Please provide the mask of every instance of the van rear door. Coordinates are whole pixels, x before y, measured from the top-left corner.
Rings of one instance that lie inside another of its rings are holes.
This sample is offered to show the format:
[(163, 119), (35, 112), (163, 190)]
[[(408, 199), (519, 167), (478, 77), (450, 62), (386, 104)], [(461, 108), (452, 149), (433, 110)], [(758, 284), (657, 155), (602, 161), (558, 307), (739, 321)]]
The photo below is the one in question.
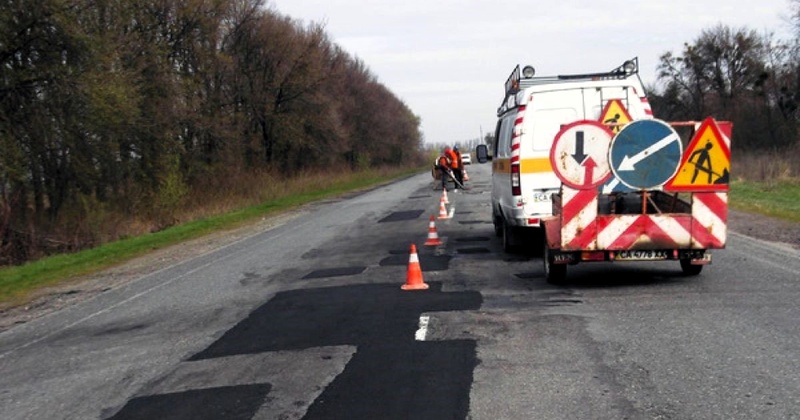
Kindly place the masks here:
[(538, 92), (530, 94), (524, 118), (520, 149), (520, 181), (523, 200), (523, 217), (529, 220), (523, 225), (537, 225), (534, 220), (552, 214), (551, 194), (557, 192), (561, 184), (552, 167), (549, 156), (553, 141), (562, 126), (583, 118), (583, 102), (581, 90), (570, 89)]

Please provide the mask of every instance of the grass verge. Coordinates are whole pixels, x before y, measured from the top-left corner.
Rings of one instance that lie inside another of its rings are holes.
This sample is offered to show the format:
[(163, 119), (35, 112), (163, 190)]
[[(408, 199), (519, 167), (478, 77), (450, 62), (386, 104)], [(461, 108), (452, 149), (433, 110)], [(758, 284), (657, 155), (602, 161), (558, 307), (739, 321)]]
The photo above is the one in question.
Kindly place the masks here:
[(767, 183), (737, 180), (731, 184), (729, 205), (735, 209), (748, 212), (757, 213), (793, 222), (800, 222), (800, 181), (788, 180)]
[(389, 181), (420, 172), (419, 168), (385, 171), (369, 171), (343, 176), (324, 187), (306, 189), (300, 193), (289, 195), (237, 210), (192, 221), (156, 232), (117, 241), (79, 252), (48, 257), (24, 265), (0, 269), (0, 307), (15, 306), (28, 300), (35, 291), (109, 268), (150, 252), (218, 231), (235, 228), (266, 216), (289, 210), (311, 202), (340, 195), (344, 193), (362, 190), (383, 184)]

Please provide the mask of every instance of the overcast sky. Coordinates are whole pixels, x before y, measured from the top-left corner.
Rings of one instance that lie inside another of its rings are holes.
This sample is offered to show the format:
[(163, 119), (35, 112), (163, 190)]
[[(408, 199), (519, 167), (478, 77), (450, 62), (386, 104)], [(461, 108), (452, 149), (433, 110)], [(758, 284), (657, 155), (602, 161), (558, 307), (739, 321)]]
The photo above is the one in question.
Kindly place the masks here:
[(561, 0), (540, 1), (534, 0), (393, 0), (266, 0), (274, 10), (305, 23), (322, 23), (331, 40), (365, 63), (375, 76), (421, 118), (421, 129), (426, 142), (455, 144), (494, 130), (496, 111), (502, 100), (504, 82), (516, 64), (532, 64), (540, 75), (604, 71), (613, 69), (629, 58), (639, 57), (641, 79), (647, 84), (655, 83), (658, 57), (669, 50), (679, 55), (685, 42), (693, 42), (703, 30), (722, 24), (735, 28), (745, 27), (762, 33), (771, 32), (779, 39), (787, 39), (791, 31), (787, 18), (791, 10), (791, 0), (627, 0), (607, 1)]

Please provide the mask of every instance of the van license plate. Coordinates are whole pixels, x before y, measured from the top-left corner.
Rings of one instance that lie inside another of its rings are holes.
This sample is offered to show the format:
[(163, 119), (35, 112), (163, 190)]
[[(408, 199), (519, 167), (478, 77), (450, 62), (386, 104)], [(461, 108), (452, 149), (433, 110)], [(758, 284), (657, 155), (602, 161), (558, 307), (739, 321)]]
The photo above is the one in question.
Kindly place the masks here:
[(648, 261), (657, 260), (664, 260), (668, 259), (667, 252), (662, 250), (630, 250), (628, 251), (619, 251), (615, 256), (615, 260), (624, 261), (631, 261), (644, 260)]

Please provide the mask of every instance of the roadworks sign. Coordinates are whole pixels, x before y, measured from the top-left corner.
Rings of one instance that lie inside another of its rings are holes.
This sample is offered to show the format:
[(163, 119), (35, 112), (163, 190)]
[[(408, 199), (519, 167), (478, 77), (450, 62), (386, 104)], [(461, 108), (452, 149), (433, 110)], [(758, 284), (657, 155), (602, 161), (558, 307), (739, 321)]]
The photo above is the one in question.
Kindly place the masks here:
[(620, 131), (623, 126), (633, 120), (620, 99), (612, 99), (607, 102), (601, 114), (600, 122), (608, 126), (611, 131), (616, 134)]
[(729, 190), (730, 164), (730, 140), (723, 132), (715, 121), (711, 118), (706, 118), (696, 131), (684, 154), (676, 175), (663, 188), (668, 191), (725, 191)]

